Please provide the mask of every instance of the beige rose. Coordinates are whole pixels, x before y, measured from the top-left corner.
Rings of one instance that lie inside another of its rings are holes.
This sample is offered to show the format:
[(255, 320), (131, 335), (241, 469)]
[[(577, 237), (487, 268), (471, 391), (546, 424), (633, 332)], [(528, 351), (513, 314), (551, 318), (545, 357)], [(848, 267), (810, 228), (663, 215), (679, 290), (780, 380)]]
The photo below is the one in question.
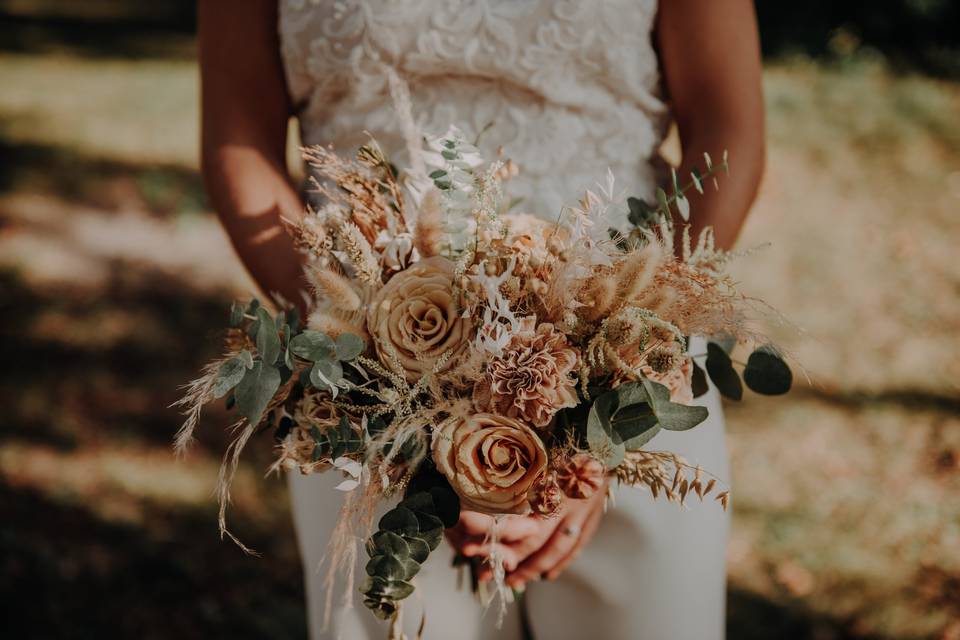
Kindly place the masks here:
[(468, 417), (452, 419), (434, 432), (432, 447), (434, 461), (461, 499), (463, 508), (494, 514), (522, 514), (529, 509), (528, 494), (546, 470), (547, 452), (541, 440), (531, 427), (517, 420), (489, 413), (479, 413)]
[(420, 261), (409, 268), (396, 274), (375, 295), (367, 312), (367, 328), (374, 341), (380, 360), (386, 363), (390, 360), (390, 347), (395, 353), (408, 381), (414, 382), (433, 369), (437, 359), (443, 354), (456, 355), (467, 345), (472, 333), (472, 320), (468, 317), (463, 317), (453, 293), (454, 265), (444, 257), (432, 257)]

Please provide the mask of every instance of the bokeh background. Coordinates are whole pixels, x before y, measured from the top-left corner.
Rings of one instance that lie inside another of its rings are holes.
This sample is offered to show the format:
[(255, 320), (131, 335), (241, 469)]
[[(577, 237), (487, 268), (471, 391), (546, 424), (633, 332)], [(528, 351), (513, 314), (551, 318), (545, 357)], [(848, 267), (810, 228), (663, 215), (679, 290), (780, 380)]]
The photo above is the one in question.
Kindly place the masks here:
[[(197, 171), (198, 109), (193, 2), (178, 0), (0, 0), (0, 453), (0, 628), (4, 637), (303, 638), (302, 581), (282, 479), (263, 479), (270, 447), (250, 447), (235, 493), (233, 527), (266, 558), (250, 558), (217, 537), (212, 489), (224, 441), (222, 412), (210, 411), (198, 446), (186, 461), (175, 461), (169, 445), (179, 417), (168, 407), (182, 384), (216, 351), (229, 300), (253, 291), (207, 205)], [(741, 246), (772, 244), (735, 266), (744, 288), (776, 307), (800, 329), (773, 325), (772, 334), (794, 352), (811, 377), (784, 401), (753, 396), (728, 410), (733, 461), (734, 524), (730, 553), (730, 639), (809, 638), (814, 640), (960, 638), (960, 269), (960, 4), (952, 0), (760, 1), (770, 145), (768, 173)]]

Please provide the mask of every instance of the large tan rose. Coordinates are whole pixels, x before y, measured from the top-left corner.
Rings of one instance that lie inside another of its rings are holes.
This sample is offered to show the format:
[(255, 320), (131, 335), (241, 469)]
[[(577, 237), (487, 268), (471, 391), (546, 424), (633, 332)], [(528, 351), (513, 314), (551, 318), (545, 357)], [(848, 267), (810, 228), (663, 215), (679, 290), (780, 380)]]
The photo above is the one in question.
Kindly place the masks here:
[(547, 453), (541, 440), (532, 428), (517, 420), (489, 413), (479, 413), (468, 417), (449, 420), (444, 426), (435, 430), (432, 447), (434, 461), (461, 499), (463, 508), (494, 514), (521, 514), (529, 510), (528, 493), (545, 472), (547, 461)]
[(414, 382), (433, 369), (437, 358), (448, 351), (451, 356), (458, 354), (467, 344), (472, 334), (472, 320), (468, 317), (463, 317), (453, 293), (454, 265), (444, 257), (432, 257), (420, 261), (394, 276), (375, 295), (367, 312), (367, 327), (382, 361), (388, 362), (388, 345), (395, 351), (408, 381)]

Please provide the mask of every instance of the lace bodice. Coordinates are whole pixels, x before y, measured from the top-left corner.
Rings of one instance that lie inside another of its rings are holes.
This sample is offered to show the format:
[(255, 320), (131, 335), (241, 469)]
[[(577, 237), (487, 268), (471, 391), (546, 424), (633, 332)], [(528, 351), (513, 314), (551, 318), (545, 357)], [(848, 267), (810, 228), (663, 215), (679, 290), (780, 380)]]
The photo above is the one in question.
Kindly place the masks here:
[(384, 64), (389, 65), (409, 84), (414, 114), (422, 131), (441, 135), (454, 123), (471, 138), (480, 133), (479, 146), (492, 155), (500, 146), (521, 168), (509, 187), (511, 196), (523, 198), (522, 209), (553, 218), (563, 204), (573, 203), (611, 168), (620, 186), (633, 195), (650, 195), (656, 178), (653, 162), (664, 133), (666, 106), (659, 96), (658, 63), (650, 40), (657, 0), (280, 0), (280, 35), (288, 85), (297, 110), (304, 144), (333, 144), (338, 151), (351, 151), (367, 140), (364, 131), (371, 132), (390, 155), (403, 156), (402, 137), (392, 105)]

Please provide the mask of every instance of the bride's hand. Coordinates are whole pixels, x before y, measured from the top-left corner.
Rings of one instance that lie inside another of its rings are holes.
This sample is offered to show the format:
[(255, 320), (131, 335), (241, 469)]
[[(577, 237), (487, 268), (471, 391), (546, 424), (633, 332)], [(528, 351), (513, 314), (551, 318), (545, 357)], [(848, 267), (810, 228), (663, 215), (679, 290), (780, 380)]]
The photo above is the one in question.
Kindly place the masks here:
[[(547, 518), (536, 516), (506, 516), (500, 519), (498, 530), (498, 550), (502, 557), (507, 574), (506, 582), (510, 586), (518, 589), (528, 582), (542, 578), (555, 579), (573, 561), (594, 535), (602, 516), (606, 492), (601, 490), (588, 500), (566, 499), (557, 515)], [(447, 532), (448, 539), (458, 552), (467, 557), (490, 557), (492, 550), (488, 535), (493, 524), (492, 516), (464, 510), (459, 523)], [(492, 576), (490, 565), (483, 565), (478, 576), (482, 580), (489, 580)]]

